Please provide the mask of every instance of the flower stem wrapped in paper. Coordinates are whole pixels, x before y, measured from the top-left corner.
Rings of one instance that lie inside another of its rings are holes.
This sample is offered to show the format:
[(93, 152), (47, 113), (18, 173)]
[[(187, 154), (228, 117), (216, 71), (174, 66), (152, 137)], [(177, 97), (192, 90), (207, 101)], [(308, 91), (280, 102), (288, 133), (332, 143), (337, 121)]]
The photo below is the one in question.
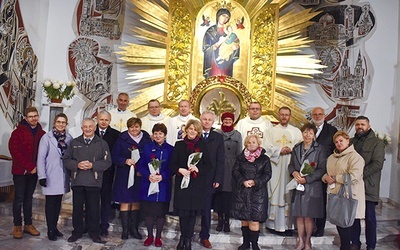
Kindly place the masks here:
[[(195, 152), (189, 155), (187, 163), (189, 169), (192, 166), (196, 166), (199, 162), (200, 161), (203, 154), (202, 152)], [(187, 188), (189, 185), (190, 181), (190, 177), (192, 176), (194, 179), (197, 178), (197, 174), (196, 172), (192, 172), (191, 171), (191, 176), (184, 176), (181, 182), (181, 189)]]
[[(157, 175), (161, 174), (160, 173), (161, 162), (162, 164), (163, 160), (161, 160), (157, 159), (155, 154), (152, 154), (151, 156), (151, 160), (148, 164), (148, 166), (150, 174)], [(159, 183), (157, 182), (151, 182), (149, 186), (148, 192), (148, 196), (159, 192)]]
[[(309, 163), (309, 161), (307, 158), (303, 163), (300, 170), (300, 175), (303, 177), (314, 173), (315, 168), (317, 164), (314, 162)], [(296, 179), (292, 179), (286, 186), (286, 193), (287, 193), (291, 190), (295, 189), (300, 191), (304, 191), (305, 189), (304, 185), (299, 183), (297, 183)]]
[[(128, 180), (128, 184), (127, 187), (128, 189), (134, 185), (135, 167), (135, 165), (131, 165), (130, 168)], [(131, 152), (131, 159), (133, 159), (136, 165), (140, 158), (140, 154), (138, 149), (133, 145), (132, 148), (128, 148)]]

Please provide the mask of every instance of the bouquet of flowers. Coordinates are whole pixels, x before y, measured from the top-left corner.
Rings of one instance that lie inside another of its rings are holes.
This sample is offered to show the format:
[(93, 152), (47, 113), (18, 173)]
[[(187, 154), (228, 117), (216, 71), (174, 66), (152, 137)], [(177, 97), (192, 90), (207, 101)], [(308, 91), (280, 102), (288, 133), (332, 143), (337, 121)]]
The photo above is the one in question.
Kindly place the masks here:
[(377, 137), (383, 142), (385, 147), (391, 143), (391, 139), (389, 135), (385, 133), (379, 132), (375, 132), (376, 137)]
[[(164, 161), (162, 160), (157, 159), (155, 154), (152, 154), (151, 156), (151, 160), (148, 164), (148, 166), (150, 174), (158, 175), (160, 174), (159, 170), (160, 172), (161, 163)], [(148, 192), (148, 196), (159, 192), (159, 183), (157, 182), (151, 182), (149, 188)]]
[[(313, 174), (314, 171), (318, 163), (314, 162), (309, 163), (309, 161), (307, 158), (303, 163), (300, 169), (300, 175), (303, 177), (308, 175)], [(288, 193), (290, 189), (291, 190), (295, 189), (300, 191), (304, 191), (305, 189), (304, 185), (299, 183), (294, 179), (292, 179), (286, 186), (286, 193)]]
[(76, 88), (76, 83), (73, 81), (62, 82), (60, 81), (49, 79), (45, 79), (42, 85), (44, 90), (44, 91), (49, 99), (65, 99), (69, 100), (75, 95), (74, 88), (75, 86)]
[[(203, 153), (196, 149), (195, 152), (189, 155), (187, 163), (189, 169), (190, 166), (196, 166), (199, 162), (200, 161), (203, 154)], [(181, 189), (187, 188), (189, 186), (190, 180), (190, 176), (184, 176), (181, 183)], [(195, 172), (191, 172), (191, 175), (194, 179), (197, 178), (197, 173)]]

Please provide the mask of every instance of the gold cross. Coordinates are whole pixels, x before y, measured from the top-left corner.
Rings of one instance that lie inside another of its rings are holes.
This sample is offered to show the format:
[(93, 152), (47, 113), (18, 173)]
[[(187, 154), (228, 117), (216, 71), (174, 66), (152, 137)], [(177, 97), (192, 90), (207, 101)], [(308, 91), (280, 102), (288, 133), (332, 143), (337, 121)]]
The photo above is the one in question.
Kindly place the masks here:
[(113, 125), (118, 128), (119, 128), (119, 131), (122, 132), (122, 128), (124, 127), (123, 119), (122, 118), (118, 121), (120, 122)]
[(276, 142), (281, 143), (283, 147), (287, 146), (287, 145), (292, 143), (291, 141), (287, 139), (286, 135), (284, 135), (283, 134), (282, 139), (276, 141)]

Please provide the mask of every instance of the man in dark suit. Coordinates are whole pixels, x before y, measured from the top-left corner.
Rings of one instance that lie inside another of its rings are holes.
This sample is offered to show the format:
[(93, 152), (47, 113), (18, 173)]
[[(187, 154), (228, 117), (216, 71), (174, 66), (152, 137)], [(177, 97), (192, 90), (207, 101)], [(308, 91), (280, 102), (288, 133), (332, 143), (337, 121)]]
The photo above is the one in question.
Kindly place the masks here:
[[(320, 107), (316, 107), (312, 110), (311, 115), (313, 124), (317, 127), (316, 141), (321, 145), (323, 145), (325, 149), (325, 154), (328, 158), (332, 154), (334, 149), (335, 149), (335, 145), (333, 141), (333, 136), (337, 131), (337, 129), (325, 121), (325, 116), (324, 109)], [(316, 237), (321, 237), (324, 235), (324, 231), (326, 220), (326, 211), (324, 211), (324, 217), (316, 219), (315, 226), (316, 224), (316, 230), (312, 235)], [(326, 193), (327, 186), (324, 182), (323, 186), (324, 202), (326, 205), (326, 198), (327, 200)]]
[(204, 213), (201, 219), (201, 227), (200, 236), (201, 244), (206, 248), (213, 248), (209, 240), (210, 235), (211, 219), (211, 208), (212, 198), (215, 191), (222, 183), (224, 174), (225, 152), (223, 136), (217, 132), (213, 131), (212, 125), (214, 124), (215, 114), (211, 111), (207, 110), (202, 113), (200, 118), (203, 131), (203, 140), (205, 140), (206, 146), (209, 152), (210, 157), (213, 165), (208, 177), (207, 186), (205, 187), (206, 197), (206, 205), (204, 209)]
[[(115, 166), (113, 165), (105, 171), (104, 171), (103, 175), (103, 179), (101, 191), (101, 221), (100, 226), (101, 232), (101, 236), (108, 236), (108, 231), (109, 223), (108, 223), (111, 211), (112, 189), (114, 177), (115, 170)], [(114, 145), (120, 134), (120, 132), (110, 127), (111, 115), (108, 111), (101, 111), (97, 117), (97, 125), (95, 133), (97, 135), (107, 142), (111, 153), (112, 152)]]

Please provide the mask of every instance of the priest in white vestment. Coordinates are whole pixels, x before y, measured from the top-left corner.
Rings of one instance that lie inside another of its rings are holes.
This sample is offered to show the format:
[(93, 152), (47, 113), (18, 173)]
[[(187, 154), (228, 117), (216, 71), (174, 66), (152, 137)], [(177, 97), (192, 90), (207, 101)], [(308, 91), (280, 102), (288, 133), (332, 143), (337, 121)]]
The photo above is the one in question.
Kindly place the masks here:
[(172, 145), (174, 146), (176, 141), (183, 140), (183, 139), (185, 135), (184, 133), (186, 124), (189, 119), (194, 119), (199, 121), (199, 119), (192, 115), (191, 112), (191, 105), (189, 101), (185, 100), (181, 100), (179, 103), (179, 115), (176, 116), (169, 119), (167, 127), (167, 142)]
[(286, 107), (281, 107), (279, 110), (279, 117), (280, 123), (267, 131), (267, 134), (263, 142), (263, 146), (266, 150), (266, 153), (270, 158), (272, 170), (272, 176), (267, 186), (269, 198), (268, 217), (266, 223), (267, 228), (278, 233), (282, 233), (288, 230), (293, 229), (293, 225), (292, 221), (289, 217), (290, 197), (290, 193), (286, 193), (286, 186), (290, 179), (288, 167), (290, 161), (292, 148), (298, 143), (302, 141), (302, 134), (299, 129), (289, 124), (291, 114), (291, 110)]
[[(158, 123), (162, 123), (167, 126), (168, 125), (167, 123), (169, 119), (169, 117), (161, 113), (162, 108), (160, 103), (157, 99), (153, 99), (148, 102), (148, 114), (145, 116), (141, 118), (142, 123), (142, 127), (141, 128), (146, 131), (150, 134), (152, 134), (152, 130), (154, 125)], [(168, 135), (168, 130), (167, 133)]]
[(265, 137), (266, 133), (269, 128), (272, 128), (272, 123), (267, 119), (261, 116), (262, 111), (261, 104), (258, 102), (252, 102), (249, 107), (248, 110), (248, 116), (240, 120), (239, 121), (235, 127), (235, 129), (241, 133), (242, 137), (242, 150), (244, 147), (244, 140), (247, 136), (252, 134), (256, 134), (263, 140)]
[(136, 115), (134, 112), (127, 109), (129, 105), (129, 95), (123, 92), (118, 95), (117, 102), (117, 108), (110, 110), (109, 112), (111, 115), (111, 119), (110, 126), (120, 132), (123, 132), (127, 130), (127, 120), (132, 117), (136, 117)]

